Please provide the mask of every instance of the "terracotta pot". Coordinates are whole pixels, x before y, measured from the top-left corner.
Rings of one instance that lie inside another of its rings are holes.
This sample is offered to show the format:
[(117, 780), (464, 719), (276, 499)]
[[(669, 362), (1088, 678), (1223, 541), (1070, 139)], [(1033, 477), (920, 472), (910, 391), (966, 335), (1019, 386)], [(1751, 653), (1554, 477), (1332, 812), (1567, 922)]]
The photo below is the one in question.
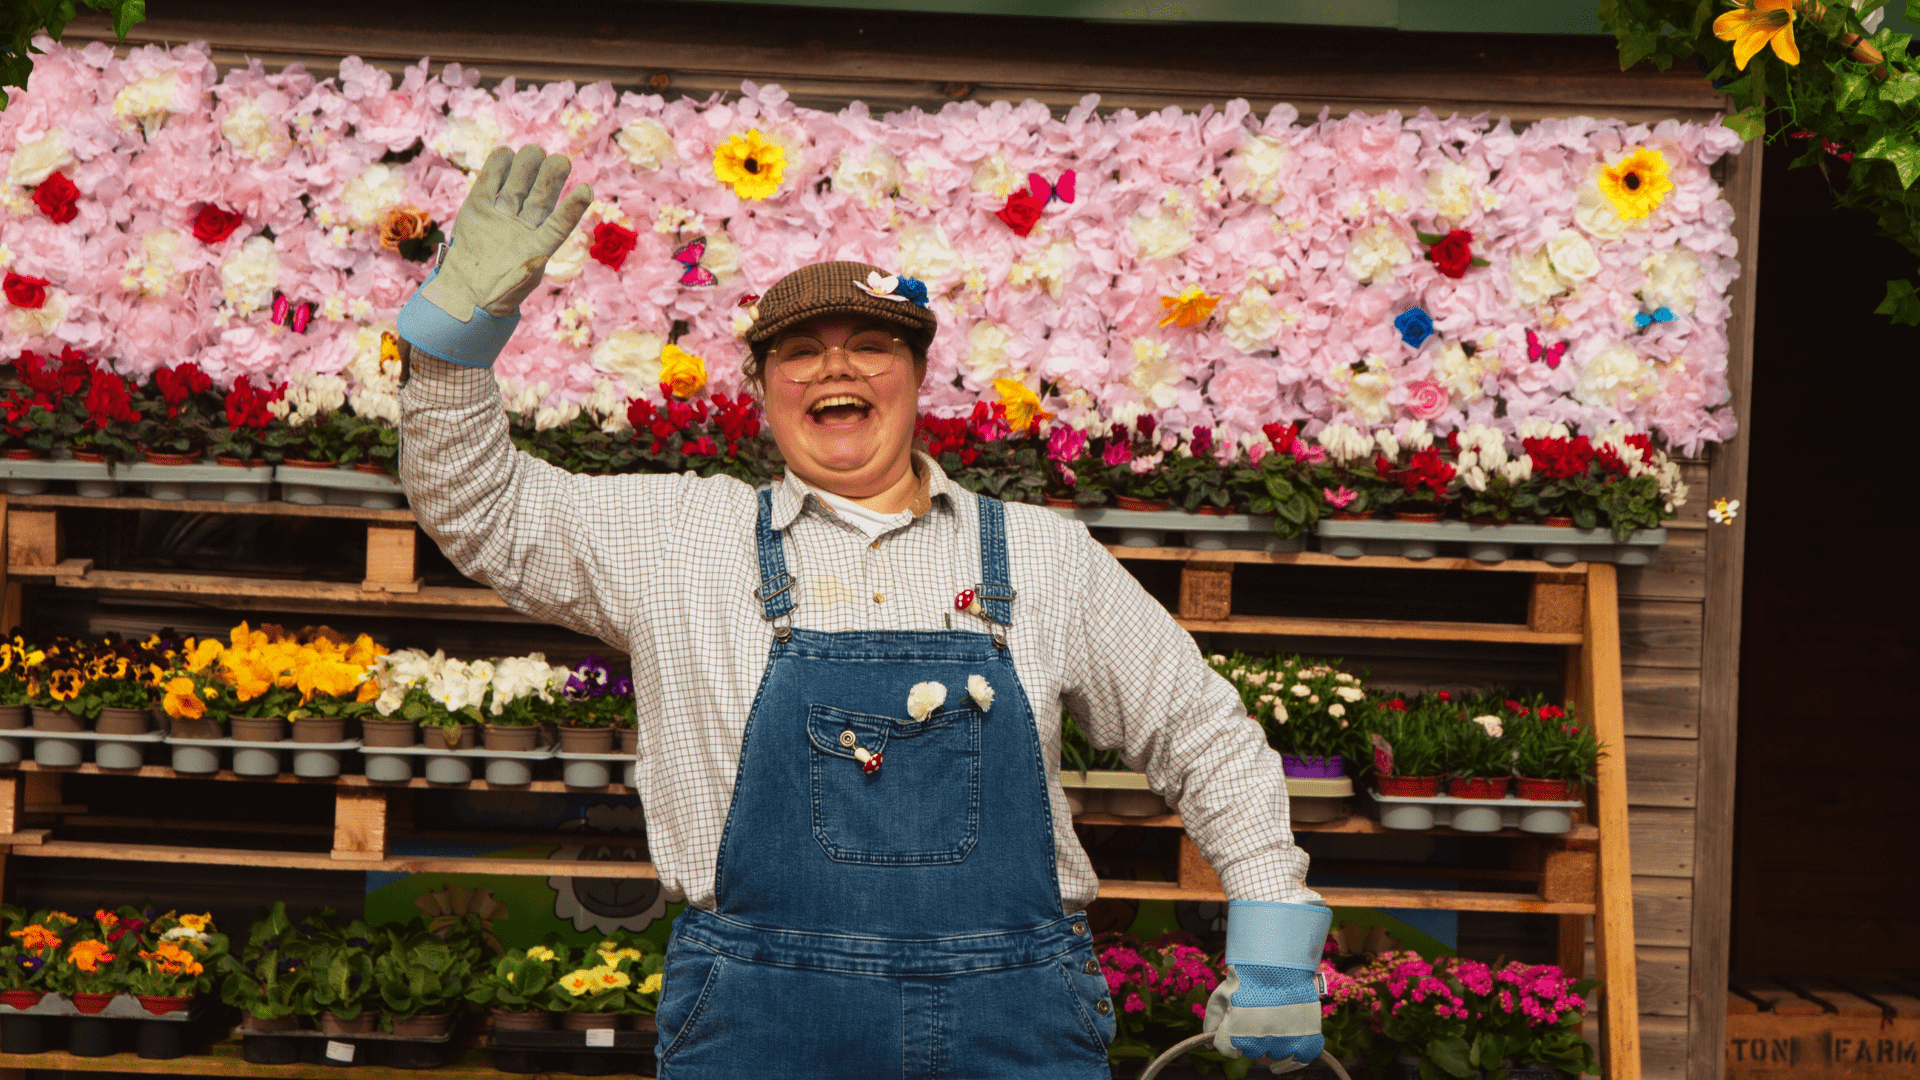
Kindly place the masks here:
[(1440, 776), (1381, 776), (1377, 777), (1380, 795), (1395, 797), (1433, 797), (1439, 794)]
[(368, 1034), (378, 1031), (380, 1014), (374, 1009), (364, 1009), (359, 1015), (350, 1019), (340, 1017), (330, 1011), (321, 1012), (317, 1020), (319, 1031), (330, 1034)]
[(43, 459), (47, 456), (46, 452), (24, 447), (17, 447), (4, 450), (4, 456), (6, 460), (25, 461), (38, 460)]
[(1413, 523), (1434, 523), (1439, 521), (1442, 515), (1440, 511), (1394, 511), (1393, 516), (1395, 520)]
[(284, 718), (274, 717), (261, 718), (231, 717), (229, 724), (234, 741), (251, 742), (267, 742), (284, 741), (287, 737), (287, 722)]
[(468, 723), (459, 725), (457, 738), (448, 741), (445, 728), (437, 725), (421, 728), (423, 745), (435, 750), (461, 750), (474, 749), (478, 743), (476, 734), (478, 725)]
[(1540, 523), (1546, 526), (1560, 528), (1573, 528), (1575, 524), (1572, 516), (1550, 515), (1543, 518)]
[(227, 736), (223, 720), (204, 716), (199, 718), (172, 718), (169, 733), (174, 737), (185, 739), (220, 739)]
[(657, 1033), (657, 1021), (655, 1016), (640, 1014), (628, 1014), (626, 1018), (630, 1029), (639, 1032)]
[(1121, 495), (1115, 497), (1118, 508), (1131, 511), (1154, 512), (1168, 509), (1171, 504), (1169, 500), (1151, 500)]
[(287, 458), (282, 463), (288, 467), (308, 469), (323, 469), (330, 470), (336, 468), (335, 463), (301, 459)]
[(1448, 795), (1455, 798), (1496, 800), (1505, 798), (1509, 777), (1475, 777), (1467, 778), (1455, 777), (1448, 780)]
[(485, 749), (497, 751), (531, 751), (537, 748), (540, 737), (539, 727), (532, 725), (504, 725), (486, 724), (483, 729)]
[(1522, 799), (1546, 801), (1573, 801), (1580, 797), (1576, 785), (1568, 781), (1521, 777), (1514, 780), (1517, 795)]
[(559, 1025), (561, 1030), (570, 1031), (583, 1031), (605, 1029), (618, 1029), (620, 1014), (613, 1012), (586, 1013), (582, 1012), (568, 1012), (559, 1015)]
[(264, 458), (254, 458), (246, 459), (229, 456), (216, 456), (215, 463), (220, 466), (238, 468), (260, 468), (265, 467), (267, 463)]
[(173, 720), (165, 711), (163, 707), (156, 705), (148, 710), (150, 722), (150, 730), (157, 731), (165, 735), (171, 735)]
[(13, 705), (0, 705), (0, 730), (17, 730), (26, 728), (28, 723), (28, 713), (26, 704), (17, 704)]
[(346, 717), (309, 717), (292, 721), (292, 741), (296, 743), (333, 743), (342, 741), (345, 737)]
[(491, 1026), (496, 1030), (507, 1031), (531, 1031), (550, 1030), (554, 1025), (554, 1014), (539, 1009), (522, 1011), (510, 1010), (495, 1007), (490, 1009)]
[(1193, 512), (1205, 516), (1215, 516), (1219, 517), (1232, 516), (1238, 511), (1231, 507), (1222, 507), (1209, 504), (1203, 504)]
[(243, 1014), (241, 1026), (243, 1031), (263, 1033), (285, 1032), (299, 1029), (299, 1018), (292, 1015), (270, 1018), (261, 1018), (248, 1014)]
[(169, 1013), (185, 1010), (193, 999), (189, 996), (148, 996), (136, 995), (136, 999), (144, 1009), (154, 1016), (163, 1016)]
[(72, 450), (72, 457), (74, 461), (86, 463), (104, 463), (108, 460), (106, 454), (100, 452)]
[(571, 753), (609, 753), (613, 751), (615, 735), (614, 729), (605, 727), (598, 728), (563, 725), (559, 730), (559, 742), (561, 751)]
[(369, 462), (358, 462), (353, 465), (354, 471), (371, 475), (389, 475), (388, 470), (384, 464)]
[(1069, 509), (1078, 508), (1075, 499), (1048, 495), (1043, 497), (1044, 504), (1049, 507)]
[(1337, 509), (1329, 511), (1328, 516), (1330, 520), (1341, 521), (1360, 521), (1373, 519), (1371, 513), (1365, 513), (1351, 512)]
[(619, 752), (629, 755), (637, 755), (637, 748), (638, 734), (637, 727), (623, 727), (618, 730), (618, 738)]
[(101, 712), (95, 723), (95, 730), (103, 734), (138, 735), (147, 733), (150, 729), (150, 718), (148, 710), (113, 707), (105, 707)]
[(392, 1022), (392, 1034), (397, 1037), (424, 1038), (436, 1038), (446, 1035), (451, 1027), (454, 1015), (450, 1012), (441, 1014), (423, 1015), (403, 1018), (395, 1017)]
[(83, 718), (64, 709), (34, 705), (32, 709), (32, 728), (37, 731), (52, 732), (81, 732), (87, 730), (86, 723)]
[(201, 460), (201, 455), (195, 452), (183, 453), (171, 453), (154, 451), (143, 447), (141, 452), (146, 462), (150, 464), (164, 466), (177, 466), (198, 464)]
[(416, 745), (420, 728), (410, 721), (367, 718), (361, 721), (363, 747), (410, 747)]
[(24, 1010), (32, 1008), (45, 996), (45, 991), (29, 989), (9, 989), (0, 991), (0, 1003), (16, 1009)]
[(76, 993), (70, 995), (70, 999), (78, 1011), (84, 1015), (96, 1015), (103, 1011), (107, 1006), (117, 995), (112, 993), (98, 994), (88, 994)]

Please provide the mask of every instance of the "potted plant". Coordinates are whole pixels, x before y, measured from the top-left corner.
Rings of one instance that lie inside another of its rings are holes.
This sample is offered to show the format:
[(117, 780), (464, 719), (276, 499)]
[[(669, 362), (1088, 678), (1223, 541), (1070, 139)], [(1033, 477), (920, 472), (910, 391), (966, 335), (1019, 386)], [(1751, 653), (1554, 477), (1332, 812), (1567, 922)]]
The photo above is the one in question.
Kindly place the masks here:
[(299, 1015), (315, 1018), (319, 1029), (330, 1034), (366, 1034), (378, 1030), (381, 1018), (376, 1007), (378, 990), (373, 977), (372, 930), (362, 919), (342, 924), (330, 909), (312, 915), (301, 928), (307, 939), (299, 962), (309, 970), (295, 1009)]
[(489, 1008), (493, 1027), (500, 1030), (544, 1030), (553, 1027), (554, 1015), (548, 1008), (553, 989), (561, 973), (572, 966), (568, 949), (556, 934), (549, 934), (545, 942), (525, 950), (512, 950), (495, 960), (491, 969), (475, 977), (466, 993), (466, 1000)]
[(1094, 445), (1086, 430), (1061, 422), (1052, 424), (1047, 437), (1047, 465), (1043, 498), (1047, 505), (1064, 508), (1091, 507), (1104, 504), (1107, 496), (1103, 483), (1104, 467), (1092, 453)]
[(1578, 723), (1569, 707), (1554, 706), (1536, 698), (1530, 702), (1509, 700), (1505, 704), (1510, 714), (1507, 725), (1516, 745), (1515, 785), (1521, 799), (1571, 802), (1580, 798), (1583, 785), (1592, 781), (1602, 749), (1592, 729)]
[(1342, 777), (1346, 756), (1362, 751), (1366, 742), (1354, 721), (1362, 717), (1366, 695), (1359, 678), (1326, 663), (1310, 663), (1299, 657), (1277, 658), (1271, 666), (1259, 665), (1245, 676), (1251, 684), (1243, 692), (1243, 700), (1250, 698), (1249, 713), (1262, 721), (1272, 746), (1281, 753), (1285, 775), (1305, 780)]
[(1590, 1044), (1581, 1035), (1588, 997), (1599, 984), (1598, 980), (1575, 980), (1557, 966), (1510, 963), (1492, 973), (1490, 982), (1481, 980), (1478, 971), (1461, 969), (1472, 962), (1455, 960), (1449, 972), (1463, 987), (1462, 993), (1474, 1006), (1477, 1030), (1469, 1062), (1487, 1071), (1488, 1080), (1501, 1080), (1496, 1071), (1505, 1060), (1528, 1069), (1549, 1068), (1568, 1078), (1599, 1073), (1599, 1064)]
[(630, 990), (636, 983), (632, 971), (634, 960), (600, 953), (590, 953), (581, 957), (580, 966), (556, 979), (547, 999), (547, 1007), (558, 1016), (562, 1030), (579, 1031), (616, 1028), (623, 1008), (628, 1004)]
[(1250, 451), (1245, 464), (1238, 466), (1230, 479), (1235, 491), (1234, 500), (1253, 514), (1274, 516), (1274, 533), (1289, 540), (1299, 535), (1318, 520), (1324, 503), (1313, 488), (1313, 468), (1326, 459), (1325, 451), (1298, 437), (1299, 425), (1270, 424), (1263, 427), (1269, 448), (1257, 455)]
[(1446, 747), (1443, 725), (1450, 719), (1450, 704), (1443, 698), (1432, 695), (1417, 699), (1411, 705), (1399, 696), (1378, 702), (1368, 714), (1366, 732), (1374, 751), (1372, 763), (1381, 795), (1396, 797), (1430, 797), (1438, 794)]
[(587, 657), (580, 666), (566, 677), (562, 687), (561, 720), (559, 732), (560, 748), (567, 753), (612, 753), (615, 743), (615, 726), (623, 713), (632, 711), (631, 679), (615, 678), (603, 657), (596, 655)]
[(268, 446), (267, 430), (277, 419), (269, 406), (284, 396), (285, 384), (276, 384), (264, 389), (255, 387), (248, 375), (239, 376), (223, 398), (224, 426), (209, 428), (208, 448), (218, 464), (231, 467), (256, 468), (281, 460), (281, 448)]
[[(261, 912), (253, 921), (245, 947), (239, 954), (227, 953), (220, 958), (222, 1002), (241, 1011), (243, 1031), (251, 1033), (289, 1032), (299, 1026), (295, 1012), (307, 990), (308, 970), (304, 962), (307, 940), (288, 916), (284, 901), (276, 901), (270, 909)], [(285, 1052), (261, 1054), (249, 1039), (247, 1058), (257, 1063), (274, 1063), (272, 1058), (298, 1056), (295, 1046), (271, 1047)]]
[(25, 460), (48, 457), (54, 451), (70, 447), (84, 420), (84, 409), (69, 406), (69, 401), (84, 392), (89, 370), (84, 354), (66, 346), (58, 358), (23, 351), (12, 365), (12, 374), (19, 384), (8, 388), (4, 402), (5, 456)]
[(72, 442), (74, 459), (84, 461), (124, 462), (132, 460), (136, 453), (136, 435), (140, 417), (134, 408), (131, 390), (124, 378), (103, 364), (89, 364), (85, 393), (68, 397), (66, 406), (77, 426)]
[(532, 751), (538, 747), (542, 733), (540, 722), (554, 712), (556, 706), (554, 690), (570, 676), (566, 669), (547, 664), (543, 653), (532, 653), (526, 656), (504, 658), (495, 662), (485, 708), (483, 733), (486, 749), (503, 751)]
[(1469, 708), (1456, 710), (1452, 722), (1446, 725), (1446, 770), (1448, 774), (1448, 794), (1454, 798), (1504, 799), (1512, 772), (1515, 754), (1515, 741), (1505, 737), (1505, 727), (1499, 714), (1478, 712)]
[(1536, 495), (1531, 486), (1532, 460), (1524, 453), (1517, 457), (1509, 456), (1505, 434), (1480, 425), (1473, 425), (1452, 437), (1456, 452), (1452, 495), (1469, 524), (1499, 525), (1530, 518), (1536, 506)]
[(1383, 483), (1378, 499), (1383, 508), (1390, 509), (1397, 520), (1425, 523), (1437, 522), (1453, 500), (1449, 488), (1456, 474), (1455, 466), (1448, 463), (1435, 445), (1424, 421), (1415, 421), (1398, 437), (1384, 428), (1375, 434), (1378, 453), (1373, 467)]
[(1327, 424), (1316, 438), (1317, 462), (1312, 465), (1312, 484), (1325, 503), (1327, 516), (1335, 520), (1363, 520), (1372, 516), (1388, 486), (1376, 469), (1375, 441), (1368, 434), (1342, 422)]
[(106, 939), (108, 931), (97, 919), (78, 923), (69, 930), (64, 944), (56, 952), (48, 986), (66, 995), (82, 1015), (97, 1015), (128, 985), (129, 949), (112, 947)]
[[(193, 996), (212, 988), (215, 969), (228, 949), (226, 937), (214, 931), (210, 915), (167, 913), (149, 920), (143, 928), (129, 931), (136, 939), (122, 948), (137, 947), (136, 961), (130, 965), (126, 984), (144, 1009), (156, 1016), (186, 1009)], [(137, 918), (130, 909), (122, 909), (121, 920)]]
[(197, 463), (206, 445), (210, 420), (222, 410), (222, 402), (212, 390), (211, 379), (195, 364), (189, 361), (156, 369), (140, 387), (133, 406), (140, 418), (135, 426), (135, 437), (142, 454), (150, 464), (182, 465)]
[(1176, 502), (1189, 512), (1225, 515), (1239, 509), (1243, 486), (1237, 482), (1239, 467), (1234, 447), (1216, 445), (1211, 426), (1195, 426), (1177, 449), (1172, 462), (1170, 484)]
[(1386, 952), (1371, 963), (1349, 972), (1350, 977), (1371, 987), (1372, 1026), (1400, 1050), (1402, 1063), (1416, 1064), (1421, 1080), (1468, 1080), (1476, 1070), (1471, 1063), (1467, 1005), (1457, 985), (1434, 971), (1433, 965), (1412, 952)]
[(1555, 425), (1552, 433), (1522, 437), (1523, 446), (1530, 462), (1532, 492), (1537, 509), (1545, 524), (1553, 526), (1591, 528), (1598, 524), (1598, 508), (1590, 494), (1592, 487), (1589, 481), (1595, 455), (1586, 436), (1572, 437), (1564, 426)]
[[(1201, 1031), (1207, 1000), (1223, 976), (1219, 968), (1186, 934), (1175, 931), (1144, 943), (1124, 935), (1103, 935), (1095, 943), (1095, 952), (1112, 1001), (1116, 1032), (1108, 1048), (1109, 1059), (1116, 1063), (1132, 1060), (1149, 1061), (1168, 1046)], [(1187, 1058), (1206, 1067), (1221, 1066), (1228, 1077), (1245, 1074), (1250, 1065), (1244, 1058), (1227, 1059), (1207, 1043), (1188, 1051)]]
[(449, 1033), (457, 1007), (470, 990), (474, 970), (485, 950), (477, 916), (469, 914), (440, 934), (429, 931), (419, 917), (404, 925), (386, 925), (374, 929), (372, 974), (385, 1017), (383, 1028), (395, 1035), (420, 1038), (438, 1038)]
[(0, 912), (8, 936), (7, 941), (0, 949), (0, 1003), (22, 1010), (34, 1007), (53, 987), (54, 964), (64, 943), (64, 934), (79, 921), (61, 911), (41, 910), (28, 917), (20, 908), (7, 904)]
[(28, 724), (27, 710), (34, 697), (31, 687), (30, 671), (45, 662), (44, 652), (31, 645), (17, 633), (9, 639), (0, 640), (0, 730), (23, 730)]
[(1153, 511), (1168, 509), (1172, 478), (1160, 467), (1168, 448), (1166, 438), (1155, 440), (1156, 421), (1152, 415), (1142, 413), (1129, 423), (1115, 422), (1104, 444), (1100, 460), (1105, 468), (1104, 485), (1114, 493), (1116, 503), (1122, 510)]
[(1322, 1025), (1324, 1049), (1353, 1073), (1362, 1061), (1372, 1058), (1376, 1052), (1378, 1034), (1373, 1027), (1376, 999), (1371, 983), (1338, 970), (1330, 963), (1323, 961), (1318, 969), (1326, 981)]
[(268, 457), (277, 458), (292, 467), (330, 469), (346, 452), (340, 411), (346, 404), (346, 381), (338, 376), (302, 372), (292, 375), (279, 397), (266, 403), (267, 411), (283, 422), (267, 428), (264, 439)]

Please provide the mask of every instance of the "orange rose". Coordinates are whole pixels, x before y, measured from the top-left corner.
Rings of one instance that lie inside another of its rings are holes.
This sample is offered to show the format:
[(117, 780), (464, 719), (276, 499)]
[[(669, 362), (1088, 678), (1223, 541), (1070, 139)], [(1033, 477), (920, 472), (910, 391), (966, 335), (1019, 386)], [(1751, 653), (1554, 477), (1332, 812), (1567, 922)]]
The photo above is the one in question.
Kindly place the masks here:
[(397, 252), (401, 242), (420, 238), (425, 236), (431, 223), (430, 217), (415, 206), (409, 205), (390, 212), (381, 222), (379, 227), (381, 247)]

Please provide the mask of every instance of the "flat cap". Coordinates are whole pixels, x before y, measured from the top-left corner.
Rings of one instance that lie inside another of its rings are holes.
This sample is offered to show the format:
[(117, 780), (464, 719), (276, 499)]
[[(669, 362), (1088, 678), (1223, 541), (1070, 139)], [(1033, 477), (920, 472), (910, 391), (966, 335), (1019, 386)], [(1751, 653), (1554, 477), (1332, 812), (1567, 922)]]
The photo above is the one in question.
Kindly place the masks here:
[(937, 332), (937, 319), (929, 307), (925, 286), (913, 278), (889, 274), (871, 265), (847, 260), (806, 265), (778, 280), (759, 300), (746, 338), (756, 355), (762, 355), (775, 337), (788, 328), (822, 315), (849, 315), (873, 317), (901, 327), (907, 341), (922, 353)]

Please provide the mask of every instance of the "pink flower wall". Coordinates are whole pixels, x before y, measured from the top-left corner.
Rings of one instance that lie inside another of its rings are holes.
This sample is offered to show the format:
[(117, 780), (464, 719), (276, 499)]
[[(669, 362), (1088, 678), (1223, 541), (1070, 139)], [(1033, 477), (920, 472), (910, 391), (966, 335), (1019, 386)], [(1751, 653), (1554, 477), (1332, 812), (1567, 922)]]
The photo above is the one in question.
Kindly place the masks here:
[[(531, 143), (568, 155), (597, 198), (580, 230), (556, 256), (498, 372), (577, 402), (604, 380), (634, 376), (680, 322), (680, 346), (707, 358), (715, 390), (735, 392), (746, 305), (782, 274), (811, 260), (859, 259), (924, 281), (941, 322), (922, 404), (937, 414), (964, 412), (1001, 377), (1025, 381), (1066, 418), (1147, 409), (1176, 429), (1205, 424), (1234, 439), (1274, 420), (1389, 426), (1420, 416), (1436, 429), (1548, 419), (1594, 431), (1623, 420), (1688, 453), (1734, 432), (1726, 380), (1728, 289), (1738, 272), (1731, 211), (1708, 168), (1741, 141), (1720, 126), (1559, 118), (1516, 129), (1505, 120), (1386, 115), (1303, 120), (1286, 105), (1259, 117), (1242, 100), (1198, 112), (1098, 113), (1092, 96), (1058, 119), (1040, 104), (961, 104), (876, 118), (860, 103), (832, 113), (794, 107), (779, 88), (746, 84), (736, 100), (677, 101), (569, 83), (479, 89), (476, 70), (414, 64), (399, 81), (350, 57), (331, 78), (251, 66), (219, 78), (204, 44), (134, 50), (124, 61), (100, 44), (73, 51), (45, 41), (29, 86), (0, 117), (0, 262), (7, 273), (50, 282), (40, 307), (0, 307), (0, 354), (72, 344), (134, 373), (193, 358), (216, 379), (344, 369), (393, 317), (428, 269), (380, 245), (380, 222), (411, 205), (446, 229), (490, 147)], [(714, 177), (714, 148), (754, 129), (785, 150), (773, 196), (748, 200)], [(1642, 147), (1656, 152), (1670, 186), (1643, 217), (1622, 217), (1600, 174)], [(1073, 170), (1073, 201), (1051, 200), (1025, 237), (996, 215), (1035, 173), (1053, 183)], [(605, 221), (636, 230), (639, 244), (616, 270), (587, 254), (594, 227)], [(56, 171), (79, 188), (74, 219), (57, 224), (32, 195)], [(1476, 262), (1454, 278), (1425, 255), (1434, 237), (1465, 232)], [(1219, 299), (1209, 320), (1173, 325), (1163, 301), (1191, 285)], [(674, 253), (698, 236), (715, 285), (688, 285)], [(242, 214), (241, 227), (209, 244), (194, 233), (206, 205)], [(316, 308), (304, 334), (272, 321), (275, 293)], [(1432, 317), (1432, 336), (1402, 334), (1394, 320), (1416, 306)]]

